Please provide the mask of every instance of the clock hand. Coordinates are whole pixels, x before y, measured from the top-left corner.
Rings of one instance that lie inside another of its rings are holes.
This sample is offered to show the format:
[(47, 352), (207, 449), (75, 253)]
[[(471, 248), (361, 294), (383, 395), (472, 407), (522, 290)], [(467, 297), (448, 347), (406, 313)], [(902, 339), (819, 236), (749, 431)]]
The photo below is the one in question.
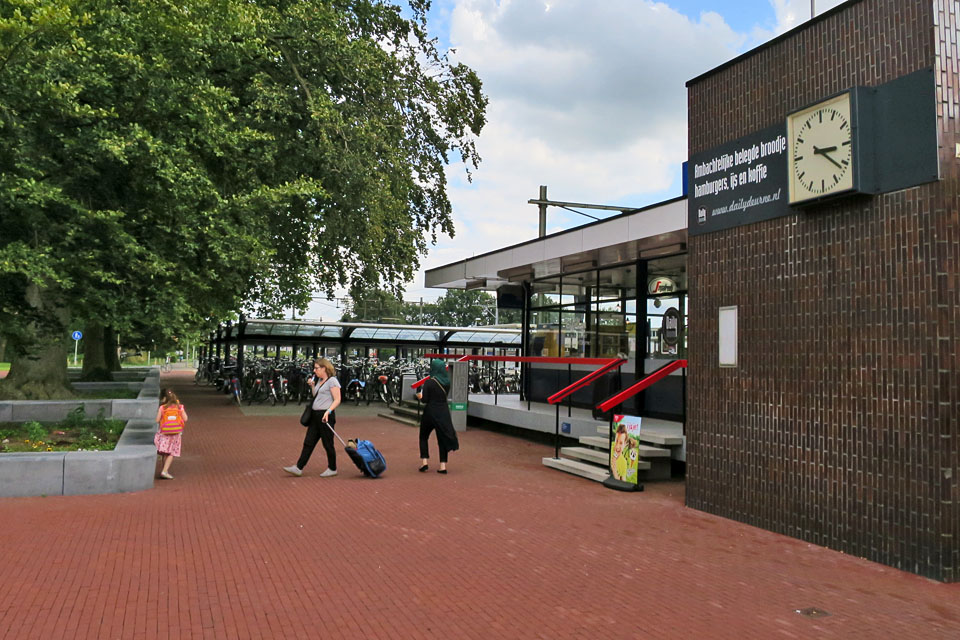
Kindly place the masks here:
[(818, 154), (821, 155), (832, 163), (838, 168), (843, 169), (843, 166), (830, 156), (828, 152), (836, 151), (837, 147), (835, 146), (820, 148), (813, 146), (814, 154)]
[(843, 166), (826, 153), (821, 154), (828, 160), (832, 163), (838, 168), (843, 169)]

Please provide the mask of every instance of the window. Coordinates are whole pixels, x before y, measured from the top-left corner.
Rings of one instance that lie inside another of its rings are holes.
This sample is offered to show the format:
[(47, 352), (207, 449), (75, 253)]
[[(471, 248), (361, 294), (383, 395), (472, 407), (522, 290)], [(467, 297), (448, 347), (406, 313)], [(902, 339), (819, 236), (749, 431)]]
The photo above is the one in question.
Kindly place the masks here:
[(637, 265), (630, 264), (552, 277), (533, 282), (531, 289), (530, 355), (581, 357), (614, 357), (618, 355), (635, 356), (637, 347), (636, 330)]

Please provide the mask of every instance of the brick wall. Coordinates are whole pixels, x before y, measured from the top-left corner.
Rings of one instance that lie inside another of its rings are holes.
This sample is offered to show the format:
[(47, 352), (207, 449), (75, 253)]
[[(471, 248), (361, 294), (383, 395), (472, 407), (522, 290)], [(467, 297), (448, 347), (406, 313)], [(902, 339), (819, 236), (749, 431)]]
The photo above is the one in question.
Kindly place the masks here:
[[(795, 215), (690, 238), (690, 380), (688, 400), (687, 505), (948, 582), (960, 579), (960, 504), (957, 370), (960, 359), (960, 203), (955, 145), (960, 141), (960, 91), (957, 3), (861, 0), (831, 12), (759, 50), (689, 84), (689, 151), (692, 155), (784, 120), (787, 113), (854, 85), (878, 85), (921, 68), (936, 68), (941, 152), (941, 181), (897, 192), (821, 205)], [(718, 307), (739, 306), (739, 368), (718, 368)]]

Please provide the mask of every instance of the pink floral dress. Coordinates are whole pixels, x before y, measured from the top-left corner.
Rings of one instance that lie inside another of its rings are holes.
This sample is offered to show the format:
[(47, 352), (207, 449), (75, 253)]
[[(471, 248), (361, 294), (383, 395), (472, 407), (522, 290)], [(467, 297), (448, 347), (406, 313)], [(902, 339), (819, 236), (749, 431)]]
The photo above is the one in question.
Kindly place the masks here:
[[(167, 454), (178, 458), (181, 454), (181, 439), (182, 433), (172, 434), (163, 434), (158, 429), (154, 439), (158, 454)], [(179, 407), (182, 412), (183, 410), (182, 403)]]

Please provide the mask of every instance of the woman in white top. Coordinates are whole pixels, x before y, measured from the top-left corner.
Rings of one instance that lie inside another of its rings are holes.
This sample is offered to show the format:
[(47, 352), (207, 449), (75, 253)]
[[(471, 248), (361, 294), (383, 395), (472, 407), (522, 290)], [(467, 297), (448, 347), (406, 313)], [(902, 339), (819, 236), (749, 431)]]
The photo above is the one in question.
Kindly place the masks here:
[(300, 457), (295, 465), (283, 468), (287, 473), (299, 477), (310, 458), (318, 441), (322, 441), (327, 457), (328, 466), (326, 470), (319, 475), (323, 477), (337, 476), (336, 453), (332, 428), (336, 421), (335, 410), (341, 403), (341, 384), (335, 376), (335, 368), (329, 360), (321, 358), (314, 361), (314, 370), (315, 376), (308, 379), (313, 398), (312, 413)]

